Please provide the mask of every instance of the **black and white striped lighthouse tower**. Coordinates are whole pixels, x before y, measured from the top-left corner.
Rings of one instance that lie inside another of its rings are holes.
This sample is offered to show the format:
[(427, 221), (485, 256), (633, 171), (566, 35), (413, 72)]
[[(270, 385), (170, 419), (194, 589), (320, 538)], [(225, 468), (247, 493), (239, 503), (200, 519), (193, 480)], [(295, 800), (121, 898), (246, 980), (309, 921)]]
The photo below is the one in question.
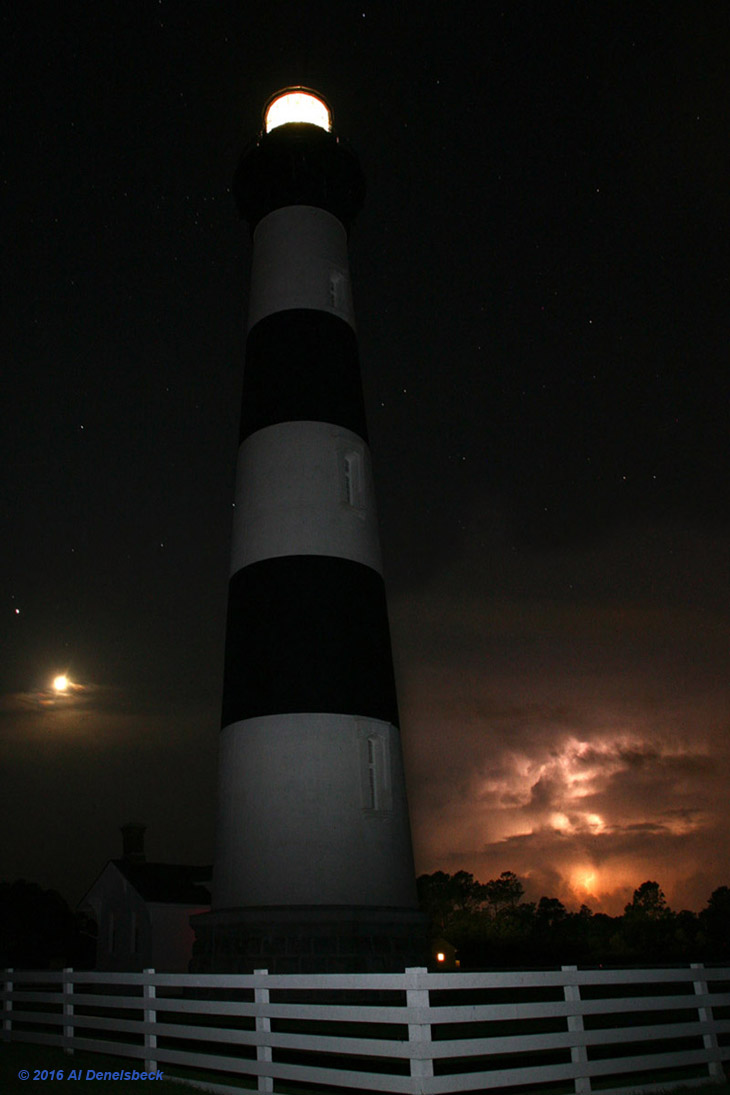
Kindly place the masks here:
[(288, 88), (268, 101), (262, 132), (243, 154), (234, 183), (235, 197), (254, 237), (227, 624), (216, 846), (211, 913), (193, 919), (197, 938), (193, 968), (212, 970), (395, 970), (425, 959), (423, 917), (418, 913), (388, 622), (348, 264), (347, 233), (364, 199), (364, 180), (354, 152), (332, 131), (332, 115), (322, 96), (303, 88)]

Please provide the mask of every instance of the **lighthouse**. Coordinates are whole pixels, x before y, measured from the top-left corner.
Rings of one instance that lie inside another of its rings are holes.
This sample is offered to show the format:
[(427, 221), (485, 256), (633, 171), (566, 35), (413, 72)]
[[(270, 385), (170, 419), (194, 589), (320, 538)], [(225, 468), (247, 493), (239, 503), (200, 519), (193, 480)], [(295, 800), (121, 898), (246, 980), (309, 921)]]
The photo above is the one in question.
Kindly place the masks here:
[(418, 911), (388, 619), (348, 261), (348, 232), (364, 200), (365, 184), (356, 155), (334, 129), (332, 112), (324, 97), (306, 88), (287, 88), (266, 103), (261, 131), (244, 152), (234, 179), (234, 196), (252, 235), (252, 261), (231, 556), (219, 762), (218, 811), (211, 912), (193, 919), (197, 936), (192, 969), (245, 972), (258, 967), (277, 972), (398, 970), (425, 959), (424, 917)]

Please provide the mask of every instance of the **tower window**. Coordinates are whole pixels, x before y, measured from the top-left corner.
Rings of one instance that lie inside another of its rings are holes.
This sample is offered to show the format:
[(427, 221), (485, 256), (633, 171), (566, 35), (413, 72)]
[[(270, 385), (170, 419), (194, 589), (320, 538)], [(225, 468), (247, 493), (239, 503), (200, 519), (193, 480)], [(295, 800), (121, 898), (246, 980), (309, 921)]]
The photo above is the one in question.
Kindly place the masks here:
[(329, 279), (329, 298), (330, 306), (337, 311), (342, 311), (345, 303), (345, 280), (342, 274), (337, 272), (331, 272)]
[(344, 457), (344, 474), (345, 500), (351, 507), (362, 508), (362, 478), (361, 455), (356, 452), (347, 452)]
[(388, 731), (385, 726), (376, 728), (369, 719), (366, 725), (361, 726), (359, 737), (362, 805), (366, 814), (378, 817), (387, 817), (392, 809), (392, 796), (390, 766), (390, 749)]
[(374, 738), (370, 737), (367, 740), (367, 808), (372, 809), (376, 809), (378, 805), (377, 786), (376, 757), (376, 743)]

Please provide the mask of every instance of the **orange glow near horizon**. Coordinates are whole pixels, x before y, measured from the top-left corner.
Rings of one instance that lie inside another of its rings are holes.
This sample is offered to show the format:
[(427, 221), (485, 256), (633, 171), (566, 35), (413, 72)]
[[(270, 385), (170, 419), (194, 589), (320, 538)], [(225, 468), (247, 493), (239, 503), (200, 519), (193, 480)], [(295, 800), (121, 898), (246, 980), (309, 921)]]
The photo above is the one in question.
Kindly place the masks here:
[(598, 878), (597, 873), (594, 869), (582, 867), (573, 872), (571, 879), (571, 884), (576, 890), (581, 891), (586, 894), (594, 894)]

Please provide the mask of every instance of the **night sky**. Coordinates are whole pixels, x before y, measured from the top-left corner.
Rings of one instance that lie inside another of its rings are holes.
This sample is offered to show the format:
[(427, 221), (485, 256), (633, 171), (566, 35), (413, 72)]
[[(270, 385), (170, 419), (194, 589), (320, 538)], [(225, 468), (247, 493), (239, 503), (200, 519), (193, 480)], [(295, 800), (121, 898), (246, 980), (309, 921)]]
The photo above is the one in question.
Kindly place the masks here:
[[(728, 353), (730, 10), (722, 3), (238, 3), (72, 1), (52, 7), (17, 4), (3, 16), (3, 186), (0, 636), (0, 878), (25, 877), (77, 901), (121, 845), (120, 824), (146, 821), (148, 858), (171, 862), (212, 862), (229, 548), (251, 246), (229, 190), (237, 160), (271, 92), (297, 82), (322, 90), (366, 170), (369, 195), (351, 235), (352, 274), (389, 600), (418, 873), (465, 868), (483, 881), (514, 870), (533, 901), (543, 894), (616, 914), (643, 880), (658, 880), (672, 907), (700, 910), (715, 887), (730, 884)], [(50, 684), (63, 671), (73, 683), (62, 696)]]

